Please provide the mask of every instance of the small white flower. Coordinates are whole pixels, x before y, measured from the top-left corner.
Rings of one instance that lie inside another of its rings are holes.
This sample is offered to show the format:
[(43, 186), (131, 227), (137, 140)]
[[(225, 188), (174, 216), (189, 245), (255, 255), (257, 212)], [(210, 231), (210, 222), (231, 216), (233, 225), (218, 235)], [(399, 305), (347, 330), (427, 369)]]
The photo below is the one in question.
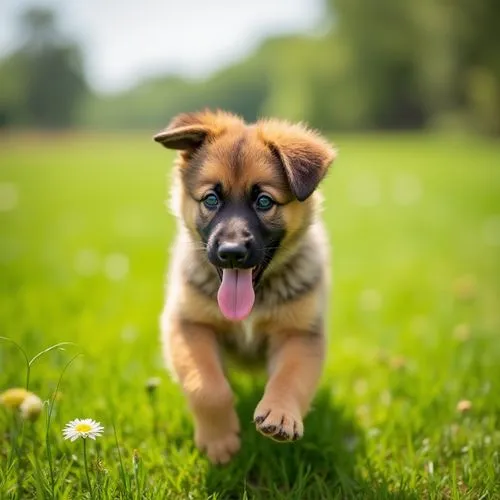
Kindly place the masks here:
[(146, 381), (145, 386), (147, 392), (154, 392), (158, 387), (161, 383), (161, 379), (158, 377), (151, 377)]
[(102, 435), (104, 428), (100, 423), (92, 419), (75, 419), (67, 424), (63, 430), (64, 439), (70, 439), (72, 442), (81, 437), (82, 439), (90, 438), (94, 440)]
[(41, 399), (37, 395), (30, 393), (24, 400), (21, 404), (19, 408), (21, 415), (24, 420), (28, 420), (33, 422), (37, 420), (43, 408), (43, 403)]

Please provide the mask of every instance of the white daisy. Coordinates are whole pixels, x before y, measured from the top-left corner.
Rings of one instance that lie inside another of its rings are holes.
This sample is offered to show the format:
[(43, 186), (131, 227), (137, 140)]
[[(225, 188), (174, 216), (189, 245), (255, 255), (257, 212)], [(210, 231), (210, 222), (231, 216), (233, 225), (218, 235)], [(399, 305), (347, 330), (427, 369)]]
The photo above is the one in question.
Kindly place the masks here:
[(102, 435), (104, 428), (100, 423), (92, 419), (75, 419), (67, 424), (63, 430), (64, 439), (70, 439), (72, 442), (81, 437), (82, 439), (90, 438), (94, 440)]

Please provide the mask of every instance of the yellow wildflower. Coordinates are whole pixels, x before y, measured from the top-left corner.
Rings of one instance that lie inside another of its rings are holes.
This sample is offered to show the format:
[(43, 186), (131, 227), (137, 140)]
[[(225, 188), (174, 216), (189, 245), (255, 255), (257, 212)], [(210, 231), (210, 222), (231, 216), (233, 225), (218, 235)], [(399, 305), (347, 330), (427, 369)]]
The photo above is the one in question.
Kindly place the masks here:
[(468, 400), (462, 400), (458, 402), (457, 407), (457, 411), (461, 413), (465, 413), (471, 410), (472, 406), (472, 402)]
[(22, 388), (10, 388), (0, 395), (0, 402), (5, 406), (9, 408), (18, 408), (23, 402), (30, 393), (26, 389)]

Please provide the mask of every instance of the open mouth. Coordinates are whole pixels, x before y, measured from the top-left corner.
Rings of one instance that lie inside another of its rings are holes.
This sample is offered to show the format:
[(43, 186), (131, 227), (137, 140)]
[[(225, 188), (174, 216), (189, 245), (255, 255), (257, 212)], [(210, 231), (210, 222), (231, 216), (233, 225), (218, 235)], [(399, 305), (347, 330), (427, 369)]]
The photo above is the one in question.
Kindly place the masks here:
[(221, 284), (218, 291), (217, 298), (219, 307), (223, 315), (228, 319), (232, 321), (240, 321), (246, 318), (251, 313), (255, 299), (255, 289), (265, 267), (260, 265), (252, 268), (245, 269), (231, 268), (216, 268), (221, 280)]
[[(257, 288), (258, 285), (263, 272), (265, 268), (265, 266), (261, 264), (251, 268), (252, 274), (252, 278), (253, 288)], [(222, 282), (224, 268), (216, 266), (216, 270)], [(233, 269), (237, 271), (240, 269)], [(246, 270), (241, 270), (244, 271)]]

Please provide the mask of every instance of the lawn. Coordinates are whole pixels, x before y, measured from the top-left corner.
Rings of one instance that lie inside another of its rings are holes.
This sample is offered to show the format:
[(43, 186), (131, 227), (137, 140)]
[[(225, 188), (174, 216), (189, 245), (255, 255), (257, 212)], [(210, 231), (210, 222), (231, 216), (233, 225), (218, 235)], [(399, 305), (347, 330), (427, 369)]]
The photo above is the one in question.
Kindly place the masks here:
[[(165, 271), (175, 223), (164, 207), (172, 155), (150, 141), (150, 133), (121, 135), (13, 135), (0, 139), (0, 334), (17, 342), (30, 358), (55, 343), (74, 342), (46, 353), (31, 364), (29, 389), (54, 404), (48, 424), (48, 405), (36, 423), (22, 422), (9, 409), (0, 407), (0, 498), (91, 498), (82, 457), (82, 441), (63, 441), (62, 427), (73, 418), (94, 418), (106, 428), (102, 437), (88, 443), (89, 473), (94, 498), (223, 499), (341, 499), (500, 498), (500, 144), (478, 139), (411, 135), (334, 136), (341, 154), (324, 185), (325, 215), (334, 250), (334, 290), (330, 311), (328, 362), (314, 406), (306, 420), (304, 440), (295, 444), (277, 444), (257, 434), (250, 420), (265, 380), (257, 373), (231, 372), (243, 429), (241, 452), (228, 467), (213, 467), (193, 447), (191, 422), (179, 389), (169, 379), (163, 367), (159, 347), (158, 317), (162, 306)], [(0, 391), (26, 384), (26, 362), (17, 347), (5, 341), (0, 343)], [(146, 386), (151, 377), (160, 377), (160, 386), (148, 392)]]

